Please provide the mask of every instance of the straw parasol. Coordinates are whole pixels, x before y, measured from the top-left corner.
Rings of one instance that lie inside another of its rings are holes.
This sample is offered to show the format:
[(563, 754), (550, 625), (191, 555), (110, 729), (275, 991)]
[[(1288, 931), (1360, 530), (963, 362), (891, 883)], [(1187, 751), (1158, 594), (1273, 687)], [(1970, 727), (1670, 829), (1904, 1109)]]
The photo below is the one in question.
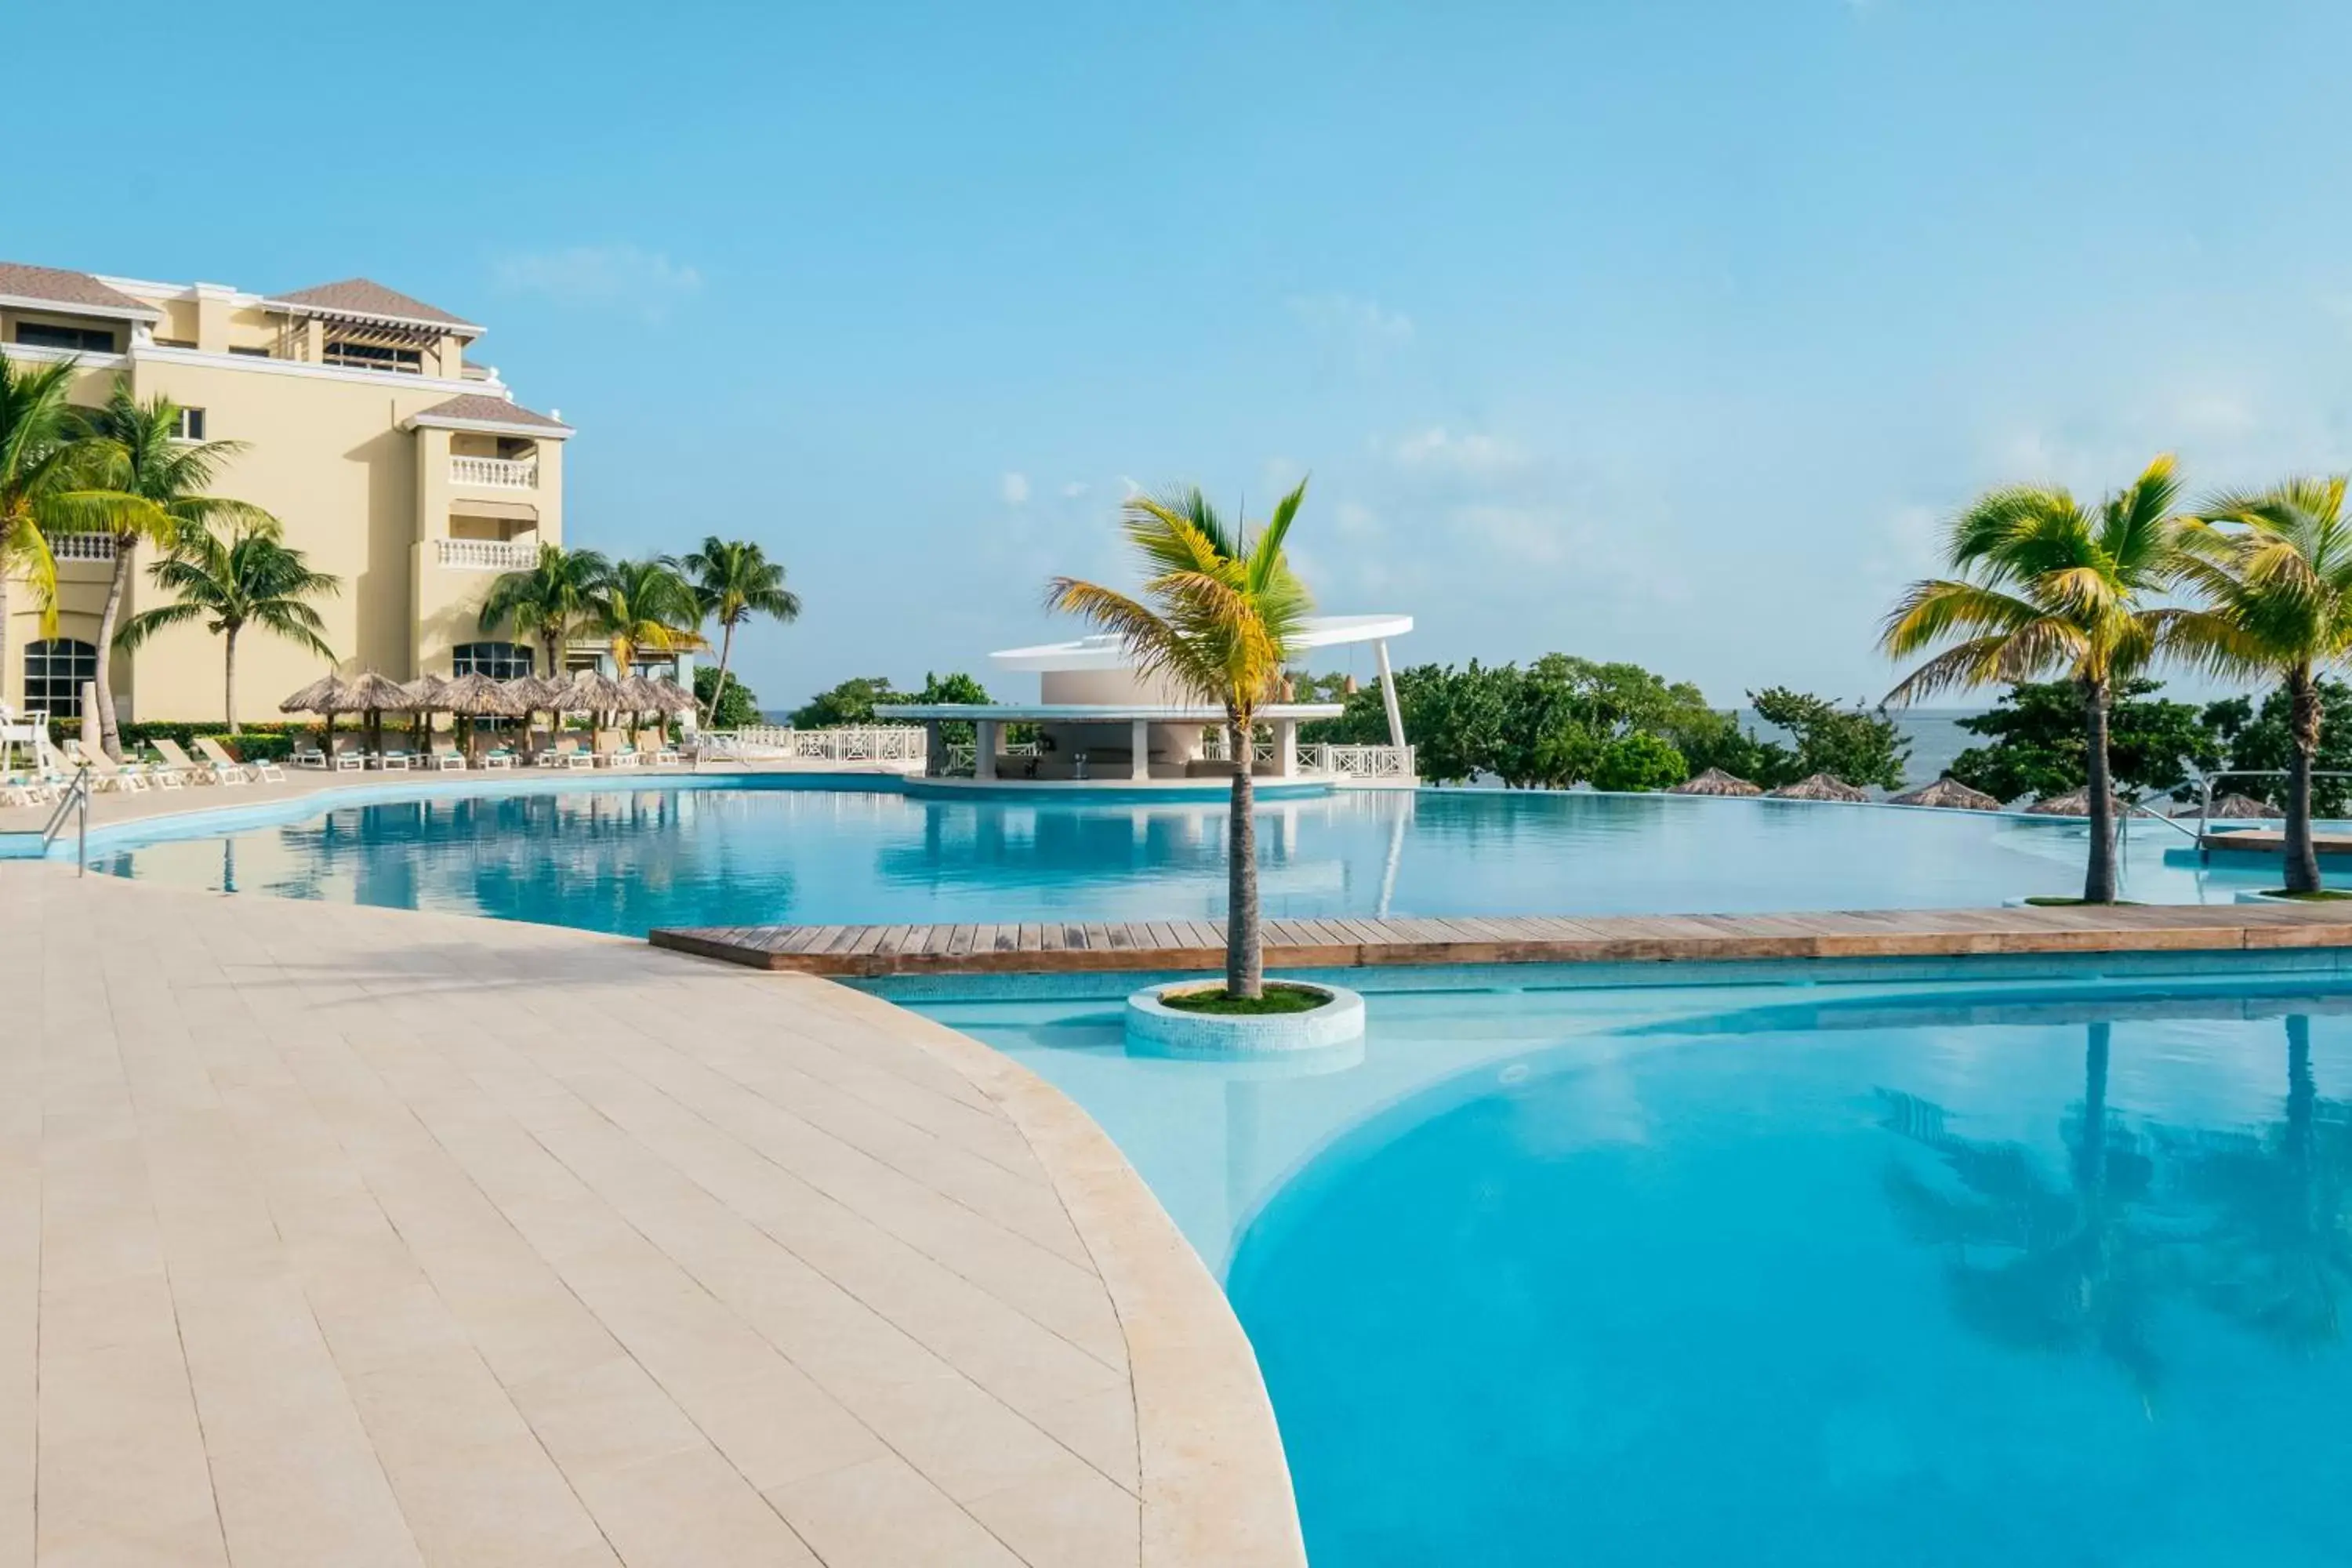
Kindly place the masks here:
[(408, 702), (408, 710), (417, 716), (412, 733), (413, 742), (421, 752), (425, 748), (430, 729), (432, 713), (446, 706), (442, 697), (445, 683), (439, 677), (428, 673), (403, 686), (402, 689)]
[(402, 687), (373, 669), (353, 678), (342, 693), (340, 710), (362, 712), (366, 718), (369, 751), (382, 752), (382, 713), (408, 711), (409, 698)]
[(559, 700), (562, 711), (583, 712), (601, 714), (623, 710), (626, 706), (625, 695), (620, 685), (593, 668), (577, 671)]
[(1759, 785), (1711, 766), (1689, 780), (1671, 787), (1668, 793), (1682, 795), (1717, 796), (1755, 796), (1763, 793)]
[(1867, 793), (1825, 773), (1818, 773), (1801, 781), (1769, 792), (1772, 798), (1848, 803), (1867, 803), (1870, 798)]
[[(2087, 785), (2063, 795), (2037, 800), (2027, 808), (2029, 814), (2057, 816), (2087, 817), (2090, 812), (2090, 802)], [(2119, 817), (2126, 809), (2124, 802), (2111, 795), (2110, 799), (2113, 812)]]
[(1932, 783), (1892, 797), (1891, 804), (1906, 805), (1983, 811), (2000, 811), (2002, 803), (1988, 794), (1973, 789), (1946, 774)]
[(699, 702), (693, 695), (668, 679), (647, 681), (655, 695), (658, 711), (672, 715), (682, 715), (699, 711)]
[[(455, 714), (468, 716), (518, 716), (527, 711), (517, 698), (504, 684), (478, 672), (456, 677), (440, 689), (440, 704)], [(466, 730), (465, 744), (469, 762), (476, 758), (478, 731), (469, 723)]]
[(2266, 819), (2277, 816), (2279, 813), (2270, 805), (2242, 794), (2231, 793), (2214, 799), (2207, 815), (2213, 818), (2243, 819)]
[(331, 714), (342, 709), (341, 700), (344, 688), (339, 677), (330, 673), (299, 690), (281, 702), (279, 711), (289, 713), (303, 712)]

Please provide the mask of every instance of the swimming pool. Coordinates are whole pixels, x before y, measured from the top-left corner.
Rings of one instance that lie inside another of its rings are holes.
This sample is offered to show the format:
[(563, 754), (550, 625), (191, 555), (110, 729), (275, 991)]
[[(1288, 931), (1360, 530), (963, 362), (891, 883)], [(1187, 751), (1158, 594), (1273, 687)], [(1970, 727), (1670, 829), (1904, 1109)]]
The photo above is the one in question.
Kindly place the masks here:
[(1009, 1052), (1072, 1094), (1124, 1148), (1224, 1281), (1267, 1376), (1317, 1568), (1423, 1563), (2317, 1564), (2345, 1562), (2339, 1506), (2352, 1377), (2337, 1321), (2352, 1258), (2352, 974), (2328, 954), (2169, 979), (2065, 960), (2002, 984), (1908, 975), (1830, 985), (1781, 983), (1650, 989), (1546, 989), (1547, 971), (1520, 971), (1513, 988), (1375, 993), (1361, 1059), (1289, 1078), (1262, 1068), (1127, 1058), (1112, 997), (984, 995), (910, 1003)]
[[(1224, 900), (1223, 802), (917, 800), (885, 787), (789, 776), (722, 781), (421, 786), (398, 798), (327, 807), (301, 800), (205, 818), (111, 827), (93, 836), (93, 864), (118, 874), (188, 885), (485, 915), (634, 934), (662, 925), (1217, 919)], [(1796, 802), (1464, 790), (1348, 793), (1263, 804), (1259, 826), (1264, 908), (1270, 917), (1774, 910), (1988, 905), (2015, 895), (2079, 891), (2082, 825), (2021, 817)], [(2126, 895), (2153, 901), (2225, 900), (2277, 875), (2260, 865), (2209, 870), (2167, 863), (2173, 830), (2143, 824), (2126, 840)]]

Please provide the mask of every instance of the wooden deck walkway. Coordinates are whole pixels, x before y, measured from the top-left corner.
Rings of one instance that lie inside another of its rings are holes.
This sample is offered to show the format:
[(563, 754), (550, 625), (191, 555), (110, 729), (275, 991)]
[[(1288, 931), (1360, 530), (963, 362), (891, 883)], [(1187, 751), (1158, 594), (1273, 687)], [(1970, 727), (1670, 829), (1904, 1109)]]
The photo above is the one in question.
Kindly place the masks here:
[[(1529, 963), (1647, 962), (2352, 947), (2352, 906), (2326, 904), (2307, 908), (2276, 905), (2066, 907), (1727, 915), (1275, 921), (1266, 923), (1265, 963), (1276, 969)], [(916, 973), (1214, 970), (1223, 963), (1223, 929), (1211, 922), (1166, 922), (717, 927), (656, 930), (654, 945), (757, 968), (864, 978)]]

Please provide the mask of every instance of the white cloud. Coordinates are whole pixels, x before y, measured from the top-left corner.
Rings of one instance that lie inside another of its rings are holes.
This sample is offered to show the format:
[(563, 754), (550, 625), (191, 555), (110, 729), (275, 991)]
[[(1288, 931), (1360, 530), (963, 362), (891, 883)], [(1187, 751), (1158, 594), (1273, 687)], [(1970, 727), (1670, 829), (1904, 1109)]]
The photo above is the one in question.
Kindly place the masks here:
[(1494, 478), (1526, 468), (1529, 458), (1523, 448), (1507, 438), (1472, 432), (1456, 434), (1441, 426), (1433, 426), (1399, 437), (1384, 445), (1387, 456), (1396, 464), (1408, 469), (1454, 474), (1468, 478)]
[(1005, 503), (1016, 506), (1024, 504), (1030, 499), (1031, 488), (1027, 476), (1019, 472), (1006, 472), (1001, 477), (1000, 487), (1001, 497)]
[(1059, 493), (1065, 500), (1076, 500), (1087, 493), (1089, 487), (1084, 481), (1072, 480), (1061, 485)]
[(1378, 537), (1382, 531), (1379, 519), (1370, 508), (1358, 501), (1343, 500), (1333, 510), (1333, 533), (1342, 540), (1366, 540)]
[(648, 319), (662, 316), (672, 304), (698, 291), (704, 280), (697, 268), (673, 261), (666, 253), (646, 251), (631, 244), (572, 247), (546, 251), (512, 253), (498, 258), (492, 265), (496, 285), (510, 291), (535, 294), (569, 306), (633, 304)]
[(1407, 347), (1414, 338), (1414, 327), (1410, 316), (1385, 309), (1374, 301), (1340, 292), (1291, 297), (1286, 303), (1295, 318), (1360, 369), (1369, 369), (1388, 355)]

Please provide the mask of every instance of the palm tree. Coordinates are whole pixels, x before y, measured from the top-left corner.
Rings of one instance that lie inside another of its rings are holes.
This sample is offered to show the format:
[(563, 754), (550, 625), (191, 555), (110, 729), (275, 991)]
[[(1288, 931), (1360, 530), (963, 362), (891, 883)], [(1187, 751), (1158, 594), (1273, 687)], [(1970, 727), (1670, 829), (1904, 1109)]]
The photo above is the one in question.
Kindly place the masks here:
[(1249, 999), (1263, 994), (1263, 960), (1254, 834), (1253, 737), (1256, 712), (1276, 697), (1311, 599), (1286, 563), (1283, 545), (1307, 490), (1305, 481), (1276, 505), (1268, 522), (1253, 537), (1226, 524), (1197, 488), (1161, 498), (1136, 497), (1124, 509), (1124, 531), (1148, 573), (1139, 600), (1082, 580), (1057, 576), (1048, 587), (1048, 606), (1079, 616), (1121, 638), (1139, 680), (1162, 679), (1198, 700), (1223, 707), (1234, 769), (1229, 824), (1226, 994)]
[(2214, 496), (2182, 528), (2181, 583), (2202, 599), (2207, 613), (2179, 637), (2182, 650), (2219, 674), (2278, 679), (2288, 691), (2293, 749), (2285, 803), (2285, 886), (2290, 891), (2315, 891), (2322, 886), (2312, 834), (2312, 774), (2324, 718), (2316, 671), (2352, 652), (2352, 518), (2346, 515), (2347, 479), (2294, 479), (2264, 491)]
[(134, 648), (158, 629), (201, 620), (224, 640), (224, 709), (229, 734), (240, 733), (236, 705), (236, 661), (238, 635), (249, 625), (310, 648), (331, 663), (337, 658), (324, 638), (324, 622), (306, 600), (340, 593), (340, 579), (309, 568), (303, 552), (285, 546), (272, 530), (246, 526), (226, 542), (208, 529), (194, 529), (149, 571), (153, 582), (176, 595), (176, 602), (138, 613), (123, 622), (117, 637), (125, 649)]
[(56, 566), (49, 541), (61, 533), (117, 531), (121, 523), (146, 516), (143, 503), (92, 481), (76, 412), (67, 400), (76, 365), (70, 362), (38, 367), (23, 366), (0, 356), (0, 636), (8, 624), (10, 581), (21, 575), (40, 611), (43, 637), (56, 635)]
[(144, 539), (170, 551), (184, 539), (217, 526), (231, 526), (243, 532), (276, 532), (277, 520), (252, 504), (208, 494), (216, 471), (225, 461), (245, 448), (239, 441), (189, 442), (180, 438), (181, 409), (160, 395), (142, 404), (135, 398), (127, 381), (118, 381), (103, 406), (79, 415), (75, 421), (92, 455), (94, 469), (107, 488), (138, 498), (148, 505), (117, 517), (113, 566), (96, 635), (100, 739), (108, 755), (120, 761), (121, 750), (110, 683), (104, 674), (116, 642), (118, 623), (133, 569), (137, 545)]
[(612, 563), (592, 585), (589, 599), (590, 626), (607, 637), (619, 679), (627, 679), (640, 651), (673, 653), (707, 646), (694, 628), (703, 613), (694, 593), (670, 557)]
[(714, 619), (721, 630), (721, 644), (711, 702), (705, 713), (706, 723), (725, 691), (733, 638), (738, 626), (759, 614), (784, 622), (795, 620), (802, 607), (799, 596), (785, 586), (786, 568), (767, 560), (760, 544), (751, 542), (726, 542), (714, 535), (681, 559), (703, 616)]
[(546, 658), (546, 673), (551, 677), (562, 673), (565, 647), (591, 624), (595, 586), (611, 570), (606, 558), (598, 552), (542, 542), (533, 568), (505, 574), (494, 582), (478, 616), (480, 630), (490, 634), (509, 624), (518, 636), (539, 640)]
[(2063, 674), (2080, 693), (2085, 731), (2091, 839), (2083, 901), (2106, 904), (2116, 899), (2115, 818), (2107, 713), (2116, 681), (2146, 667), (2182, 620), (2207, 618), (2202, 612), (2142, 607), (2142, 600), (2168, 587), (2178, 573), (2179, 522), (2171, 513), (2179, 489), (2169, 455), (2159, 457), (2131, 484), (2088, 510), (2063, 488), (2016, 485), (1987, 492), (1949, 525), (1946, 554), (1956, 577), (1920, 581), (1910, 585), (1883, 625), (1882, 648), (1898, 659), (1949, 644), (1899, 683), (1885, 700), (1897, 704), (1955, 689), (2011, 683)]

